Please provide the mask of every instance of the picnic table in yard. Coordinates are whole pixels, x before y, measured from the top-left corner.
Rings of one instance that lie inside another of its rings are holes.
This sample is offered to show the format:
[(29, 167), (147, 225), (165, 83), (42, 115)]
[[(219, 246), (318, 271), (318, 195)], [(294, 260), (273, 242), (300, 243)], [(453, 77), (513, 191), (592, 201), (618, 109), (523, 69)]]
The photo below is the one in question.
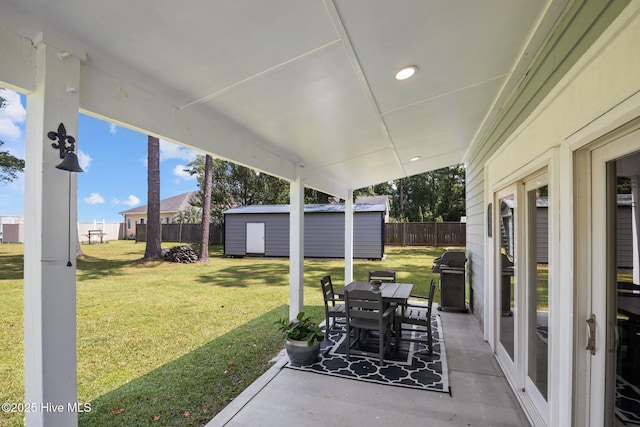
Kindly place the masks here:
[(88, 237), (88, 244), (92, 244), (92, 237), (99, 237), (100, 243), (103, 243), (103, 237), (108, 234), (102, 230), (97, 229), (99, 230), (88, 230), (87, 234), (84, 235)]

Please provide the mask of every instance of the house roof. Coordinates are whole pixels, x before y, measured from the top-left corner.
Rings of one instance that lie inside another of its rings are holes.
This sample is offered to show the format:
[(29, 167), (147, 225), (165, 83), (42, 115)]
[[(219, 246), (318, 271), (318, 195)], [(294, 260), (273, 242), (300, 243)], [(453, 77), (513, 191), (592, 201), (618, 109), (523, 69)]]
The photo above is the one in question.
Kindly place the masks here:
[[(190, 206), (189, 201), (190, 197), (194, 192), (187, 192), (161, 200), (160, 203), (160, 213), (170, 213), (182, 211)], [(143, 205), (119, 212), (119, 214), (125, 215), (128, 214), (147, 214), (147, 205)]]
[[(250, 206), (240, 206), (229, 209), (223, 212), (223, 214), (264, 214), (268, 213), (281, 214), (288, 214), (290, 211), (290, 205), (252, 205)], [(343, 213), (345, 210), (345, 204), (306, 204), (304, 207), (304, 213)], [(387, 207), (383, 204), (354, 204), (354, 212), (385, 212)]]

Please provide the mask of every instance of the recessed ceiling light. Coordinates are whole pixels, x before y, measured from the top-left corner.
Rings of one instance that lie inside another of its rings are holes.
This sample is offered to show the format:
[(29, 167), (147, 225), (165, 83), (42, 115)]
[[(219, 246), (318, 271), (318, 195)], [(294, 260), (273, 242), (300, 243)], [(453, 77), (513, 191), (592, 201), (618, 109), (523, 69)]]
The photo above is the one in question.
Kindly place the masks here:
[(411, 157), (410, 160), (409, 158), (410, 162), (414, 162), (420, 159), (422, 157), (420, 156), (413, 156), (415, 157)]
[(395, 74), (395, 78), (398, 80), (404, 80), (409, 78), (413, 76), (417, 71), (417, 67), (412, 65), (408, 66), (401, 69)]

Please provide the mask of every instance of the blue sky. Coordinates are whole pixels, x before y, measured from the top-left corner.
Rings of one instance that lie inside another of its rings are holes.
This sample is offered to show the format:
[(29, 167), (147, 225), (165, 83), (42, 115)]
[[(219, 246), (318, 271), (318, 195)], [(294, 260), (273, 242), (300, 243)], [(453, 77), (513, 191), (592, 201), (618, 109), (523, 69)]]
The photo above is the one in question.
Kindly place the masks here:
[[(147, 135), (143, 134), (88, 116), (79, 114), (78, 135), (71, 135), (76, 137), (78, 157), (84, 172), (78, 174), (78, 222), (91, 222), (95, 221), (122, 222), (123, 217), (118, 213), (136, 206), (147, 204)], [(160, 144), (161, 154), (160, 170), (162, 199), (197, 189), (196, 178), (184, 172), (187, 164), (201, 153), (161, 140)], [(0, 95), (8, 101), (7, 107), (0, 112), (0, 139), (5, 142), (0, 149), (20, 158), (25, 159), (26, 96), (4, 89), (0, 89)], [(18, 179), (8, 184), (0, 184), (0, 216), (22, 216), (24, 212), (24, 174), (20, 174)]]

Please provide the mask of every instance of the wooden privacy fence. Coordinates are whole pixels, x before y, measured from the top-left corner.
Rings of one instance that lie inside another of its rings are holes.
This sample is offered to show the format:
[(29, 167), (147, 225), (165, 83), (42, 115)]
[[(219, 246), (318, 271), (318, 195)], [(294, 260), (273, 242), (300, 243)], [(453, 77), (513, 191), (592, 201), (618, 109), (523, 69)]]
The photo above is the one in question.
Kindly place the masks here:
[[(161, 229), (161, 242), (168, 242), (199, 243), (201, 238), (201, 224), (162, 224)], [(211, 226), (209, 230), (209, 243), (210, 245), (223, 243), (223, 229)], [(146, 242), (146, 224), (136, 224), (136, 242)]]
[(419, 222), (414, 223), (385, 223), (385, 244), (390, 245), (413, 246), (466, 246), (466, 223), (454, 222)]
[[(466, 224), (457, 222), (424, 222), (422, 223), (385, 223), (385, 245), (418, 246), (466, 246)], [(200, 243), (201, 224), (162, 224), (162, 242), (169, 242)], [(210, 227), (209, 244), (224, 244), (224, 232), (223, 228)], [(146, 242), (146, 224), (136, 224), (136, 242)]]

